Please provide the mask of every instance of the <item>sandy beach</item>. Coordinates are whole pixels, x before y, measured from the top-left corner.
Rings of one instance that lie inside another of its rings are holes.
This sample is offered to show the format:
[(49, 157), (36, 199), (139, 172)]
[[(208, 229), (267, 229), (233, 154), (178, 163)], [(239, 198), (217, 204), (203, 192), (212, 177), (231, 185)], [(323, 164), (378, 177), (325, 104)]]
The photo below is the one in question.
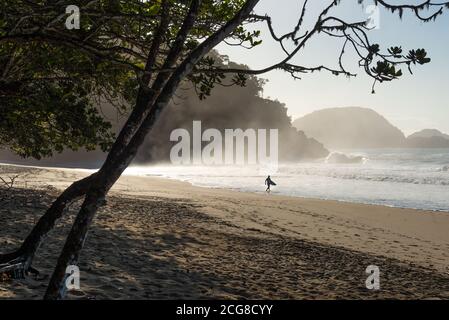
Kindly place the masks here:
[[(395, 208), (262, 194), (237, 192), (228, 190), (195, 187), (184, 182), (152, 177), (123, 176), (110, 192), (107, 203), (99, 212), (90, 231), (80, 262), (81, 278), (81, 291), (70, 293), (69, 299), (211, 299), (215, 298), (240, 299), (449, 299), (449, 213)], [(88, 173), (80, 170), (36, 168), (0, 165), (0, 176), (4, 178), (18, 174), (15, 187), (10, 190), (0, 186), (0, 253), (6, 253), (17, 247), (36, 221), (63, 188)], [(42, 273), (38, 279), (31, 278), (0, 283), (0, 298), (25, 299), (41, 299), (46, 285), (80, 202), (73, 204), (39, 250), (33, 266)], [(381, 290), (369, 291), (364, 284), (367, 277), (365, 270), (370, 265), (377, 265), (381, 272)]]

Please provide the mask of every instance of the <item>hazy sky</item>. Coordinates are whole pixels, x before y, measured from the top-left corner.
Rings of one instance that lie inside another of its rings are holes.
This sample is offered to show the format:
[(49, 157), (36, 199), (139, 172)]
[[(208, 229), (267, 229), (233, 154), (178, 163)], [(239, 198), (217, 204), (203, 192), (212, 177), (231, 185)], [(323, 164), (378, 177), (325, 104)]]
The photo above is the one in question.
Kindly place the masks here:
[[(409, 75), (407, 68), (402, 68), (405, 75), (399, 80), (377, 85), (376, 94), (371, 94), (372, 79), (366, 75), (357, 65), (357, 60), (353, 54), (348, 52), (345, 65), (349, 71), (358, 73), (358, 77), (349, 79), (343, 76), (337, 77), (324, 72), (304, 75), (301, 80), (294, 80), (289, 74), (279, 71), (274, 71), (261, 76), (270, 81), (265, 85), (264, 95), (285, 103), (293, 119), (319, 109), (328, 107), (361, 106), (375, 109), (407, 134), (426, 128), (436, 128), (449, 134), (449, 10), (435, 22), (421, 23), (408, 12), (401, 21), (398, 16), (380, 9), (379, 16), (379, 29), (369, 32), (372, 42), (379, 43), (386, 48), (395, 45), (401, 45), (404, 50), (420, 48), (425, 48), (432, 59), (432, 63), (414, 68), (414, 75)], [(262, 38), (264, 43), (255, 49), (249, 50), (223, 45), (218, 46), (220, 53), (229, 55), (230, 59), (247, 65), (254, 69), (263, 68), (286, 57), (274, 41), (270, 40), (263, 24), (259, 28), (267, 36)], [(310, 43), (294, 61), (304, 66), (314, 66), (324, 64), (336, 67), (340, 50), (343, 42), (326, 36), (320, 36)], [(297, 18), (303, 1), (293, 0), (262, 0), (256, 9), (257, 14), (268, 14), (273, 17), (273, 22), (279, 34), (290, 30), (297, 22)], [(352, 22), (363, 20), (367, 17), (366, 6), (358, 5), (356, 0), (342, 0), (340, 7), (333, 14)], [(323, 0), (309, 0), (307, 25), (313, 22), (317, 13), (329, 1)], [(418, 3), (419, 1), (389, 1), (393, 4), (402, 3)]]

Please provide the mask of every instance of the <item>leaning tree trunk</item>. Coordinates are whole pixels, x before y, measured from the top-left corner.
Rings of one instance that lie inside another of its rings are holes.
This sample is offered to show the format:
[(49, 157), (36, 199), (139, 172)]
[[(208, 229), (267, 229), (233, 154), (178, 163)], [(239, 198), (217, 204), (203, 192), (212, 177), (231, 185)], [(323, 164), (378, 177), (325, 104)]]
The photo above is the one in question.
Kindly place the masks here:
[[(97, 175), (93, 174), (88, 177), (75, 182), (68, 188), (55, 200), (51, 206), (39, 220), (22, 244), (19, 249), (11, 253), (0, 255), (0, 273), (5, 272), (9, 273), (15, 278), (22, 278), (30, 271), (37, 272), (31, 266), (37, 250), (47, 235), (53, 228), (57, 220), (61, 218), (68, 204), (85, 195)], [(154, 92), (162, 88), (168, 76), (158, 76), (158, 80), (151, 91), (141, 88), (137, 94), (136, 105), (119, 134), (111, 149), (105, 162), (106, 164), (115, 162), (126, 146), (132, 136), (137, 130), (142, 122), (148, 114), (151, 103), (155, 99)], [(154, 38), (149, 52), (144, 74), (142, 80), (143, 85), (148, 85), (151, 79), (151, 71), (156, 62), (159, 50), (169, 26), (168, 1), (164, 1), (162, 10), (166, 13), (162, 18), (159, 26)], [(176, 61), (181, 50), (179, 49), (176, 55), (172, 55), (172, 64)], [(167, 68), (172, 66), (165, 65)]]
[(110, 166), (104, 165), (99, 172), (99, 178), (90, 187), (83, 204), (72, 227), (51, 279), (44, 298), (47, 299), (64, 299), (66, 292), (66, 269), (68, 265), (76, 265), (87, 236), (88, 231), (97, 210), (104, 200), (109, 190), (118, 179), (126, 168), (131, 162), (135, 156), (145, 137), (151, 129), (161, 112), (168, 104), (179, 85), (193, 69), (198, 62), (202, 58), (219, 43), (225, 39), (239, 25), (247, 18), (259, 0), (247, 0), (239, 12), (228, 23), (198, 46), (181, 64), (172, 75), (152, 107), (150, 112), (123, 152), (119, 157), (119, 161)]
[(37, 250), (44, 239), (54, 226), (56, 221), (62, 216), (67, 205), (75, 199), (81, 197), (88, 191), (90, 184), (95, 178), (96, 174), (93, 174), (85, 178), (74, 183), (70, 186), (57, 198), (31, 231), (18, 250), (14, 252), (0, 256), (0, 272), (6, 272), (11, 273), (16, 277), (24, 277), (27, 272), (30, 271), (32, 261)]

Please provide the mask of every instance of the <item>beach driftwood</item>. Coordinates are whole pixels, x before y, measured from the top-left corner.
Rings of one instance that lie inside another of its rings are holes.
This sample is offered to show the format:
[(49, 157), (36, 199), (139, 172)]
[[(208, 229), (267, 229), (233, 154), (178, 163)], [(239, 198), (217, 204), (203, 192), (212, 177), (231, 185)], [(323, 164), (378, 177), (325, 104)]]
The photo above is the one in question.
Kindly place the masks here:
[(7, 188), (9, 190), (13, 188), (16, 180), (21, 175), (15, 175), (13, 176), (9, 176), (9, 181), (5, 181), (7, 180), (1, 177), (0, 178), (0, 179)]
[(20, 261), (16, 263), (0, 264), (0, 279), (7, 279), (11, 278), (16, 279), (21, 279), (25, 277), (25, 272), (23, 268), (23, 265)]

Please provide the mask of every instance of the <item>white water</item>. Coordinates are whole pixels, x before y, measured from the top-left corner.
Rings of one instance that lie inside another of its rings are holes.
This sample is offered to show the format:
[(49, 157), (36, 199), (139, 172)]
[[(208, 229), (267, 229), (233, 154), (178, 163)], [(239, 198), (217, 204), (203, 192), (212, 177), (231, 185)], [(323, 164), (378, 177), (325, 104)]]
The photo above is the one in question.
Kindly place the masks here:
[[(449, 149), (376, 149), (372, 150), (343, 150), (344, 155), (361, 156), (365, 159), (359, 163), (346, 164), (342, 163), (327, 163), (325, 159), (319, 161), (280, 165), (278, 173), (272, 173), (272, 179), (278, 184), (273, 189), (273, 193), (301, 197), (338, 200), (351, 202), (386, 205), (398, 207), (445, 211), (449, 211)], [(265, 176), (261, 176), (256, 167), (178, 166), (144, 166), (127, 168), (126, 174), (156, 176), (161, 176), (186, 181), (198, 186), (233, 189), (241, 191), (258, 192), (265, 192), (264, 184)]]

